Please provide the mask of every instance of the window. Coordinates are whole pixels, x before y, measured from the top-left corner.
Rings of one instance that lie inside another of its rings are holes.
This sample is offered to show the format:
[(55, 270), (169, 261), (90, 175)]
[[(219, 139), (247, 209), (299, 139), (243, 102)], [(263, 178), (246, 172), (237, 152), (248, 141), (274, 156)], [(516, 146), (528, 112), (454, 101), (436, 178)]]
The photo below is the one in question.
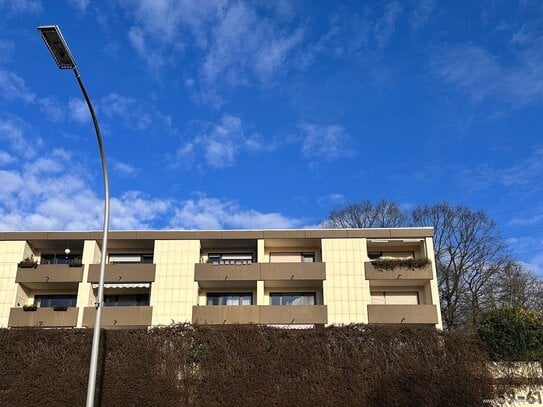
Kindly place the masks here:
[(270, 252), (269, 259), (270, 263), (290, 263), (311, 262), (315, 262), (315, 252), (303, 252), (305, 253), (297, 252)]
[(293, 292), (291, 293), (270, 293), (270, 301), (271, 305), (316, 305), (316, 294), (312, 292), (295, 293)]
[(252, 305), (252, 293), (207, 293), (207, 305), (228, 305), (226, 306), (235, 305)]
[(109, 254), (109, 263), (112, 264), (120, 263), (129, 264), (153, 263), (153, 254)]
[(391, 291), (389, 292), (371, 292), (372, 304), (400, 305), (415, 305), (419, 304), (419, 299), (418, 292), (396, 291)]
[(149, 306), (149, 294), (148, 293), (144, 294), (129, 294), (107, 295), (104, 296), (104, 305), (107, 306)]
[(72, 264), (78, 262), (80, 262), (81, 254), (72, 253), (68, 255), (64, 254), (58, 254), (52, 253), (54, 254), (48, 253), (50, 254), (41, 254), (41, 264)]
[(253, 261), (253, 253), (210, 253), (208, 256), (208, 263), (215, 265), (234, 265), (251, 264)]
[(43, 308), (62, 307), (75, 307), (76, 303), (77, 295), (73, 294), (61, 294), (59, 295), (36, 295), (34, 298), (34, 304), (39, 307)]

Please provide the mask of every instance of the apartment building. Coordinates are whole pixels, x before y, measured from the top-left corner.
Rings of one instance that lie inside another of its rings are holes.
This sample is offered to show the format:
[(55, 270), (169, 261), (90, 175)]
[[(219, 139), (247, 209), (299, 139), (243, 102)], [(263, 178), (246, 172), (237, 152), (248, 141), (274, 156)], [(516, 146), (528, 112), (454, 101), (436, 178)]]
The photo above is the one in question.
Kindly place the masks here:
[[(285, 327), (311, 327), (321, 325), (358, 323), (381, 324), (414, 324), (441, 327), (432, 228), (395, 228), (389, 229), (240, 230), (220, 231), (110, 231), (106, 266), (103, 326), (111, 328), (160, 326), (186, 322), (201, 324), (257, 323)], [(101, 254), (101, 231), (85, 232), (0, 232), (0, 327), (93, 327)]]

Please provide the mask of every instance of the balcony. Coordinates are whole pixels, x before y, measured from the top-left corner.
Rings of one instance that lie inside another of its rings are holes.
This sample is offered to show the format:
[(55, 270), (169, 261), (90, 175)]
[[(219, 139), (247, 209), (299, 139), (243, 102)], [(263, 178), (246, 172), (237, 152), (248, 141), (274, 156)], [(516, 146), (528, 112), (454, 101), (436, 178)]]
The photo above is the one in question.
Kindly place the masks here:
[(265, 324), (327, 324), (327, 305), (283, 305), (277, 306), (269, 305), (267, 306), (261, 306), (260, 319), (260, 323)]
[(215, 265), (211, 263), (202, 263), (200, 264), (195, 264), (195, 274), (194, 281), (204, 282), (217, 281), (255, 281), (260, 279), (260, 264), (256, 263), (241, 265)]
[[(147, 263), (119, 263), (115, 264), (107, 264), (105, 272), (105, 283), (134, 283), (151, 282), (155, 281), (156, 265)], [(89, 267), (88, 282), (95, 283), (99, 282), (100, 264), (91, 264)]]
[(368, 304), (368, 323), (373, 324), (438, 324), (438, 311), (436, 305), (396, 305), (374, 304)]
[(317, 281), (321, 282), (326, 279), (325, 263), (255, 263), (243, 265), (214, 265), (210, 263), (203, 263), (201, 264), (195, 264), (195, 272), (194, 281), (200, 282), (200, 286), (204, 287), (208, 286), (210, 282), (216, 282), (237, 281), (256, 282), (257, 280), (266, 281)]
[(250, 305), (244, 305), (240, 306), (193, 306), (192, 319), (192, 323), (207, 324), (314, 324), (323, 324), (327, 323), (327, 306), (323, 305), (315, 305), (305, 306), (301, 305), (287, 306), (276, 306), (266, 305), (262, 306)]
[(34, 311), (24, 311), (23, 308), (11, 308), (8, 323), (8, 327), (74, 327), (77, 325), (78, 311), (78, 307), (69, 307), (64, 311), (55, 311), (54, 308), (38, 308)]
[[(146, 327), (152, 325), (152, 313), (153, 307), (149, 306), (127, 306), (107, 307), (108, 306), (102, 308), (102, 320), (101, 325), (106, 328), (127, 327)], [(96, 309), (95, 307), (85, 307), (83, 315), (83, 327), (94, 327)]]
[(261, 264), (261, 274), (260, 279), (266, 281), (297, 280), (319, 280), (321, 281), (326, 279), (325, 263), (306, 263), (301, 262), (297, 263), (265, 263)]
[(16, 275), (15, 283), (78, 283), (82, 281), (83, 275), (83, 266), (74, 267), (68, 264), (41, 264), (36, 266), (36, 268), (24, 268), (18, 267)]
[(259, 306), (253, 305), (241, 305), (239, 306), (193, 306), (192, 311), (192, 322), (202, 324), (241, 324), (258, 323), (260, 318), (260, 313)]
[(433, 276), (432, 266), (431, 263), (419, 268), (413, 268), (398, 266), (391, 269), (384, 269), (376, 267), (370, 262), (364, 262), (365, 270), (365, 276), (366, 280), (431, 280)]

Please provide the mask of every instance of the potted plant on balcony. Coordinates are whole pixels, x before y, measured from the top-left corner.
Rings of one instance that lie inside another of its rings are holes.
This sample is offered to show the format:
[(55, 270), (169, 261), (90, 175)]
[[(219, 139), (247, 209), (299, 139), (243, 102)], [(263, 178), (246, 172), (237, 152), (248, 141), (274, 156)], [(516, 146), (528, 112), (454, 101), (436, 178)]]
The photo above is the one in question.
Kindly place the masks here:
[(375, 268), (377, 270), (381, 271), (392, 270), (396, 268), (405, 268), (413, 270), (425, 267), (430, 264), (430, 260), (427, 258), (414, 259), (410, 258), (407, 259), (403, 258), (393, 259), (395, 258), (385, 258), (371, 261), (371, 263)]
[(33, 304), (31, 305), (23, 305), (23, 311), (27, 312), (28, 311), (35, 311), (37, 310), (37, 306)]
[(26, 257), (25, 259), (18, 263), (18, 267), (23, 268), (37, 268), (37, 263), (34, 259), (32, 254), (30, 257)]

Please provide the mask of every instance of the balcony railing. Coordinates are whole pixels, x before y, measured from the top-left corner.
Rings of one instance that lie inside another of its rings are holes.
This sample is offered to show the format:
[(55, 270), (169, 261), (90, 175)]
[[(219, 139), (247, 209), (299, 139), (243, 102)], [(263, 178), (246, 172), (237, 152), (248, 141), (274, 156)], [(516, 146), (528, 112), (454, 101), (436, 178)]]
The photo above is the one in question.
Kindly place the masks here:
[(390, 268), (381, 268), (376, 266), (370, 262), (364, 262), (365, 270), (365, 276), (366, 280), (429, 280), (433, 278), (433, 272), (431, 262), (421, 267), (412, 267), (412, 268), (400, 265)]
[[(145, 282), (151, 282), (155, 281), (156, 265), (154, 264), (143, 263), (127, 264), (120, 263), (116, 264), (107, 264), (105, 272), (105, 283), (122, 283)], [(89, 268), (88, 278), (87, 281), (95, 283), (99, 281), (100, 264), (91, 264)]]
[[(103, 307), (102, 312), (102, 326), (107, 328), (126, 327), (146, 327), (152, 325), (152, 315), (153, 307), (149, 306), (113, 306), (111, 307)], [(94, 307), (85, 307), (83, 317), (83, 326), (88, 327), (94, 327), (96, 308)]]
[(83, 266), (74, 267), (73, 265), (67, 264), (40, 264), (33, 268), (26, 268), (18, 267), (15, 282), (20, 283), (77, 283), (82, 281), (83, 275)]
[(283, 325), (294, 324), (327, 324), (327, 305), (294, 305), (290, 306), (258, 305), (242, 305), (240, 306), (193, 306), (192, 313), (192, 322), (203, 324), (279, 324)]
[(77, 325), (78, 311), (78, 307), (69, 307), (64, 310), (57, 310), (48, 307), (46, 308), (38, 308), (33, 311), (26, 311), (22, 308), (11, 308), (8, 323), (8, 327), (74, 327)]
[(234, 266), (226, 265), (218, 267), (211, 264), (203, 263), (195, 264), (195, 274), (194, 281), (204, 282), (207, 281), (256, 281), (307, 280), (321, 281), (326, 279), (325, 263), (255, 263), (242, 266)]
[(377, 324), (438, 324), (438, 311), (436, 305), (400, 305), (378, 304), (370, 304), (367, 306), (368, 314), (368, 323)]

